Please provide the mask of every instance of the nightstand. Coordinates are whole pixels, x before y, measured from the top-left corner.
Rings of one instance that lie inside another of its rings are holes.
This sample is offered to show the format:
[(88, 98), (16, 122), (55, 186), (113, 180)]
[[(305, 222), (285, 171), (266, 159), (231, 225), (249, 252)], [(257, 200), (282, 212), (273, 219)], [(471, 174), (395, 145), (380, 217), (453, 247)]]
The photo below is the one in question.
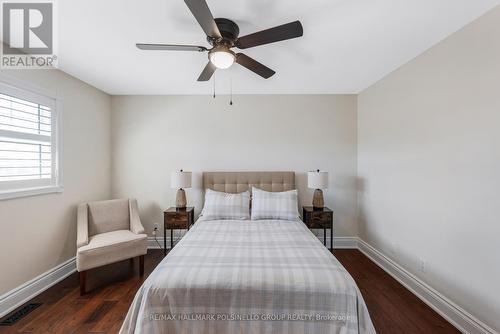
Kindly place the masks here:
[(324, 229), (324, 244), (326, 248), (326, 230), (330, 229), (331, 246), (330, 250), (333, 250), (333, 211), (325, 206), (323, 209), (315, 209), (311, 206), (304, 206), (302, 219), (306, 226), (310, 229)]
[(187, 207), (184, 209), (179, 209), (175, 207), (172, 207), (164, 211), (164, 255), (166, 255), (166, 230), (169, 229), (170, 231), (171, 250), (173, 247), (173, 229), (189, 229), (194, 222), (194, 207)]

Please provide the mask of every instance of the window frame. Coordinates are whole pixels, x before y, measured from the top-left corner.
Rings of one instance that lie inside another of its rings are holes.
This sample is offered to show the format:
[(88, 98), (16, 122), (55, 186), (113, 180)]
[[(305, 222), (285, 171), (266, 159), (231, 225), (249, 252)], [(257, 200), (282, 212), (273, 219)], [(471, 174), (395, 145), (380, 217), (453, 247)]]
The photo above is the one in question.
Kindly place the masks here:
[[(36, 179), (23, 181), (5, 181), (6, 183), (0, 186), (0, 200), (3, 200), (54, 193), (59, 193), (63, 192), (62, 154), (62, 98), (54, 93), (32, 85), (4, 74), (0, 74), (0, 91), (13, 97), (29, 101), (35, 98), (38, 103), (45, 104), (51, 108), (51, 135), (52, 171), (53, 175), (50, 179), (40, 180)], [(31, 136), (28, 134), (23, 134), (19, 136), (25, 138)], [(0, 132), (9, 133), (8, 129)], [(11, 131), (14, 138), (16, 131)]]

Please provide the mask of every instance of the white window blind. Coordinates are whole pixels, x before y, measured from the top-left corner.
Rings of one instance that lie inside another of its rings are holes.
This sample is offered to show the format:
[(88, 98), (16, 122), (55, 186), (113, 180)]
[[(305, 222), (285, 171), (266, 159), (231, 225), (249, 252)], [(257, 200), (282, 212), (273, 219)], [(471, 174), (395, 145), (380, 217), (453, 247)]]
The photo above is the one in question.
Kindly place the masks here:
[(58, 180), (57, 123), (57, 110), (55, 110), (56, 103), (54, 99), (2, 83), (0, 83), (0, 195), (18, 192), (24, 192), (30, 189), (58, 186)]

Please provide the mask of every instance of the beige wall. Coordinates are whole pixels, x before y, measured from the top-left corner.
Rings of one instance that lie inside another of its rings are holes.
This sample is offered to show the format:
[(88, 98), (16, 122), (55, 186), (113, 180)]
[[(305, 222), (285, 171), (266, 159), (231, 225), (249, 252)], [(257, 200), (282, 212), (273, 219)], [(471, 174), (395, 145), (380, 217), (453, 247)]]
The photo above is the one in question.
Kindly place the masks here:
[[(359, 229), (360, 237), (478, 318), (500, 331), (500, 241), (500, 194), (500, 6), (420, 56), (359, 95), (358, 104), (358, 170), (361, 187), (359, 199), (360, 209)], [(420, 258), (427, 262), (425, 273), (419, 270)]]
[(141, 217), (149, 234), (155, 222), (162, 224), (162, 210), (175, 204), (175, 190), (170, 188), (170, 172), (181, 168), (194, 171), (194, 187), (187, 190), (188, 204), (196, 206), (198, 214), (201, 208), (201, 171), (221, 170), (291, 170), (297, 172), (297, 183), (301, 203), (310, 203), (313, 191), (307, 188), (305, 171), (317, 168), (330, 172), (330, 188), (325, 193), (326, 204), (335, 210), (336, 222), (335, 232), (337, 236), (353, 236), (357, 234), (355, 211), (357, 195), (355, 189), (356, 161), (356, 96), (350, 95), (249, 95), (235, 97), (235, 103), (232, 107), (228, 105), (228, 97), (222, 96), (215, 99), (209, 96), (124, 96), (112, 98), (113, 156), (113, 197), (137, 197), (141, 208)]
[(44, 195), (0, 201), (0, 281), (0, 295), (12, 289), (75, 256), (76, 248), (76, 205), (80, 202), (93, 199), (107, 199), (110, 195), (110, 97), (98, 90), (62, 72), (55, 70), (21, 70), (17, 71), (1, 71), (0, 75), (10, 76), (29, 84), (57, 93), (63, 100), (63, 165), (64, 193)]

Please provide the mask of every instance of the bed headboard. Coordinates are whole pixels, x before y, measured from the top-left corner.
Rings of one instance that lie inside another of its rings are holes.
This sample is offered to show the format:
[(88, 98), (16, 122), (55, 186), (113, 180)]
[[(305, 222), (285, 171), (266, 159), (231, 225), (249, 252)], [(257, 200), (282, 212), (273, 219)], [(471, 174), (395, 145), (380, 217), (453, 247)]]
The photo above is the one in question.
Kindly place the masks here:
[(295, 172), (272, 172), (262, 171), (260, 172), (203, 172), (203, 189), (210, 189), (223, 192), (232, 193), (239, 193), (250, 189), (254, 186), (263, 190), (275, 192), (286, 191), (295, 189)]

